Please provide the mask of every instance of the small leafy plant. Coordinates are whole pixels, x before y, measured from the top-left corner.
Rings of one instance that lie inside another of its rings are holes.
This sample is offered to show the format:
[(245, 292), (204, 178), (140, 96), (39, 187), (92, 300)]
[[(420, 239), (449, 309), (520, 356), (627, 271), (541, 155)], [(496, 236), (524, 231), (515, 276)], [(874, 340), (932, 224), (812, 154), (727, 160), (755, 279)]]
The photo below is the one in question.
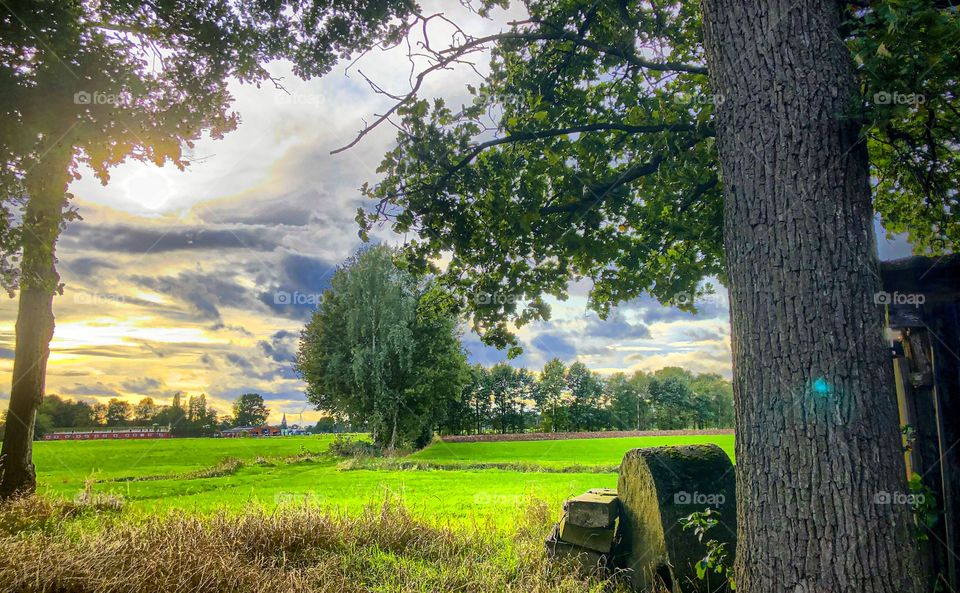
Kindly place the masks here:
[(699, 579), (706, 580), (709, 571), (723, 578), (725, 578), (731, 591), (736, 589), (735, 581), (728, 551), (725, 543), (721, 543), (715, 539), (704, 540), (708, 532), (719, 523), (720, 512), (708, 507), (705, 511), (695, 512), (679, 520), (684, 530), (692, 529), (700, 542), (706, 544), (706, 555), (696, 563), (695, 568)]
[(337, 434), (329, 447), (329, 452), (333, 455), (340, 457), (379, 457), (383, 455), (382, 449), (373, 443), (340, 434)]

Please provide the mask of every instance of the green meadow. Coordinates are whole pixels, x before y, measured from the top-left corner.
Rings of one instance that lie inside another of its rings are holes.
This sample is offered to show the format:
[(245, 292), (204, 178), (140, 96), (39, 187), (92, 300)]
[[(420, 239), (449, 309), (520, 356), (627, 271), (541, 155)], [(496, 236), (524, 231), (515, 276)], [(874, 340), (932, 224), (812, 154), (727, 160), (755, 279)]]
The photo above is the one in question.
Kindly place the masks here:
[(402, 502), (409, 510), (432, 520), (457, 522), (492, 519), (498, 523), (509, 522), (515, 510), (531, 499), (540, 499), (558, 509), (562, 500), (592, 487), (615, 487), (617, 476), (611, 471), (625, 451), (636, 447), (715, 442), (733, 456), (733, 435), (715, 435), (510, 442), (452, 443), (438, 442), (407, 457), (375, 460), (366, 464), (353, 464), (328, 452), (331, 436), (290, 437), (267, 439), (181, 439), (129, 441), (41, 442), (34, 445), (40, 492), (69, 499), (87, 487), (96, 492), (120, 495), (130, 510), (147, 513), (175, 509), (202, 512), (239, 510), (253, 505), (270, 509), (283, 504), (312, 504), (333, 512), (350, 514), (386, 499)]

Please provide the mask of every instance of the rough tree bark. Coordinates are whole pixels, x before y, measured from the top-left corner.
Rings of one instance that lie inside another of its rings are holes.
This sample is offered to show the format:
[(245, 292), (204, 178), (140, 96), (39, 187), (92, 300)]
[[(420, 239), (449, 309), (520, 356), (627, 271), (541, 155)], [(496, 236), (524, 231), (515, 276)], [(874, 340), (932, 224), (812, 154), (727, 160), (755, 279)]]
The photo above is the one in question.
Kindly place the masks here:
[(62, 138), (59, 144), (51, 148), (27, 174), (25, 184), (29, 196), (23, 222), (24, 232), (19, 305), (15, 329), (16, 335), (15, 356), (10, 400), (0, 458), (0, 500), (35, 491), (36, 476), (32, 458), (32, 445), (36, 415), (44, 394), (47, 361), (54, 328), (53, 298), (59, 287), (59, 276), (55, 267), (55, 245), (60, 232), (70, 176), (69, 169), (72, 147)]
[(744, 593), (857, 593), (918, 591), (917, 558), (911, 531), (911, 510), (901, 496), (906, 490), (897, 408), (891, 377), (891, 361), (883, 337), (882, 316), (872, 297), (880, 288), (872, 218), (866, 147), (859, 139), (861, 124), (850, 113), (860, 95), (849, 52), (836, 32), (841, 21), (840, 3), (829, 0), (703, 0), (705, 45), (712, 86), (717, 96), (717, 137), (725, 188), (725, 245), (731, 299), (737, 443), (738, 546), (736, 560), (737, 591)]

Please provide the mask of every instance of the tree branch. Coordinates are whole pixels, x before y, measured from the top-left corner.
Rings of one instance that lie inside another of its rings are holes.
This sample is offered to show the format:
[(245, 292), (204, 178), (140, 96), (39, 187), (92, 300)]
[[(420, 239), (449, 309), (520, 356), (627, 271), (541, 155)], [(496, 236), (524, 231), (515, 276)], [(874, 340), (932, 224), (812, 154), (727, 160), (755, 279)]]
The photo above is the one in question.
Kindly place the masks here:
[(580, 199), (570, 203), (553, 206), (545, 206), (539, 210), (541, 216), (555, 213), (574, 212), (582, 209), (588, 211), (607, 198), (614, 189), (656, 172), (667, 158), (693, 147), (704, 138), (698, 137), (689, 140), (680, 147), (681, 150), (676, 153), (668, 154), (661, 153), (649, 161), (629, 168), (620, 173), (615, 179), (605, 183), (588, 186), (584, 191), (584, 196)]
[(697, 131), (701, 132), (700, 138), (710, 137), (716, 135), (712, 127), (699, 127), (694, 125), (677, 123), (673, 124), (661, 124), (637, 126), (613, 123), (596, 123), (578, 126), (531, 132), (521, 132), (484, 142), (477, 145), (466, 154), (448, 173), (453, 174), (468, 164), (482, 152), (488, 148), (503, 144), (549, 138), (574, 133), (601, 131), (621, 131), (630, 134), (636, 134), (666, 132), (690, 132)]
[(657, 71), (687, 72), (692, 74), (707, 75), (707, 69), (700, 65), (675, 62), (656, 62), (641, 57), (631, 50), (620, 47), (604, 45), (581, 37), (575, 33), (561, 30), (553, 31), (513, 31), (466, 39), (464, 43), (438, 51), (430, 50), (427, 43), (424, 47), (433, 53), (437, 61), (419, 73), (414, 79), (411, 90), (403, 96), (382, 92), (397, 101), (389, 110), (377, 116), (374, 122), (365, 126), (349, 144), (334, 150), (329, 154), (337, 154), (355, 146), (374, 129), (392, 116), (401, 107), (415, 98), (428, 75), (458, 62), (467, 54), (484, 50), (488, 44), (506, 41), (558, 41), (569, 42), (592, 50), (621, 58), (627, 63), (637, 67)]

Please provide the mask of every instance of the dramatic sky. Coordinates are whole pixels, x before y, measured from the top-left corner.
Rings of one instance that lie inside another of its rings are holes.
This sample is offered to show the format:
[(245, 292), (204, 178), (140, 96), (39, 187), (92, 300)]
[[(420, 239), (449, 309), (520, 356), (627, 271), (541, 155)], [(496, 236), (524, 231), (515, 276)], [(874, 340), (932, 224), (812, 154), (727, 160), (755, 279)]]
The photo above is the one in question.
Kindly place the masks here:
[[(83, 220), (71, 223), (59, 244), (58, 257), (66, 292), (55, 300), (56, 325), (46, 391), (89, 401), (121, 397), (135, 401), (146, 395), (167, 403), (174, 392), (207, 393), (221, 413), (229, 410), (229, 401), (245, 391), (262, 393), (278, 421), (281, 413), (316, 420), (290, 367), (299, 332), (337, 264), (360, 247), (354, 215), (364, 203), (357, 188), (378, 178), (376, 167), (395, 136), (387, 125), (347, 152), (332, 157), (329, 152), (351, 140), (364, 121), (389, 103), (371, 91), (358, 70), (393, 92), (408, 89), (409, 64), (402, 52), (372, 53), (347, 72), (346, 64), (322, 79), (306, 82), (296, 79), (283, 62), (270, 66), (288, 90), (232, 85), (236, 110), (243, 119), (239, 129), (220, 141), (204, 140), (193, 152), (194, 164), (185, 172), (134, 163), (117, 167), (108, 186), (101, 186), (88, 172), (70, 187)], [(619, 306), (605, 322), (586, 309), (587, 285), (571, 286), (571, 299), (554, 305), (553, 320), (520, 329), (526, 354), (512, 363), (537, 368), (554, 355), (569, 363), (579, 359), (601, 373), (681, 365), (695, 372), (730, 374), (728, 310), (725, 291), (701, 304), (698, 316), (661, 306), (646, 297)], [(0, 305), (0, 400), (8, 399), (17, 301), (4, 299)], [(464, 84), (478, 81), (473, 73), (463, 69), (431, 78), (423, 94), (465, 102)], [(474, 33), (499, 29), (511, 14), (486, 22), (461, 12), (456, 3), (445, 2), (445, 12)], [(474, 334), (463, 336), (472, 361), (489, 364), (506, 359), (501, 352), (481, 345)], [(881, 250), (886, 257), (906, 254), (902, 245), (887, 245)], [(384, 231), (375, 240), (400, 244), (404, 239)]]

